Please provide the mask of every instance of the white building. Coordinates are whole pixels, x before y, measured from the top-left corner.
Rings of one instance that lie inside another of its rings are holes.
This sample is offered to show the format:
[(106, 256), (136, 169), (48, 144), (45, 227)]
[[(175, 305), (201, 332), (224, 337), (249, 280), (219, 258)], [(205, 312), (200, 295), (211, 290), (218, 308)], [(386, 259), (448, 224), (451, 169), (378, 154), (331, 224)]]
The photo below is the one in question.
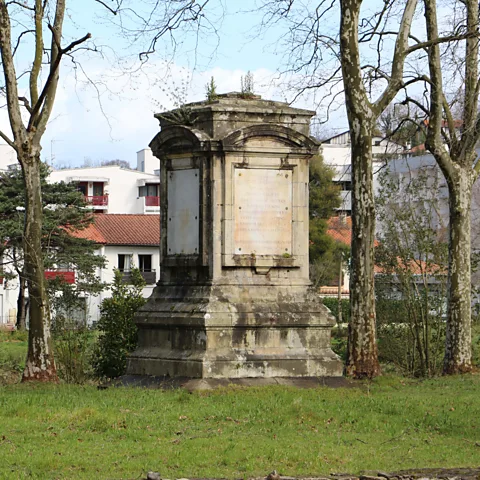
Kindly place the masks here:
[[(152, 154), (149, 148), (137, 152), (137, 170), (121, 167), (116, 165), (62, 169), (52, 171), (47, 181), (52, 182), (73, 182), (86, 197), (95, 213), (109, 214), (110, 219), (105, 219), (106, 215), (96, 215), (98, 229), (107, 230), (100, 253), (107, 256), (108, 268), (101, 272), (102, 281), (110, 282), (113, 278), (113, 267), (118, 267), (118, 255), (127, 255), (126, 260), (142, 268), (146, 278), (150, 281), (154, 274), (158, 276), (159, 216), (160, 209), (159, 188), (159, 161)], [(15, 323), (17, 309), (18, 281), (14, 279), (6, 281), (0, 269), (0, 324)], [(15, 151), (7, 145), (0, 145), (0, 170), (18, 167)], [(88, 299), (87, 317), (91, 321), (98, 320), (98, 305), (108, 292), (99, 297)], [(117, 225), (117, 232), (123, 231), (127, 236), (127, 243), (119, 243), (119, 238), (111, 235), (108, 225)], [(157, 278), (144, 289), (145, 296), (149, 296)], [(150, 240), (148, 244), (141, 244), (143, 236)], [(153, 237), (146, 229), (156, 229)], [(72, 272), (63, 274), (70, 280)], [(46, 275), (55, 276), (56, 272), (47, 272)], [(145, 216), (152, 218), (140, 220)], [(139, 238), (133, 235), (138, 234)]]
[(159, 159), (154, 156), (150, 148), (146, 148), (141, 150), (137, 152), (137, 170), (143, 172), (155, 174), (158, 177), (160, 173), (160, 164)]
[[(333, 181), (341, 186), (341, 192), (342, 204), (338, 211), (347, 215), (351, 215), (351, 147), (349, 130), (342, 133), (321, 141), (321, 150), (325, 164), (334, 167), (336, 174)], [(380, 136), (373, 136), (372, 141), (373, 167), (374, 175), (374, 189), (378, 189), (378, 184), (376, 181), (376, 174), (385, 163), (386, 158), (390, 158), (403, 155), (405, 150), (403, 146), (384, 138)]]
[[(412, 156), (401, 158), (397, 158), (389, 162), (387, 167), (389, 175), (407, 181), (414, 179), (419, 176), (419, 172), (428, 172), (429, 179), (426, 188), (428, 189), (434, 185), (438, 188), (437, 197), (438, 202), (436, 208), (435, 216), (432, 219), (432, 227), (444, 231), (447, 229), (449, 221), (449, 198), (447, 182), (436, 162), (432, 154), (423, 154), (425, 155)], [(480, 183), (478, 180), (473, 186), (472, 193), (471, 216), (471, 225), (472, 247), (473, 251), (480, 252)], [(477, 155), (480, 156), (480, 147), (477, 151)]]
[[(76, 183), (78, 188), (84, 195), (96, 213), (121, 214), (159, 214), (160, 209), (159, 188), (159, 174), (125, 168), (117, 165), (89, 167), (53, 170), (48, 178), (48, 182), (59, 182)], [(145, 169), (145, 149), (139, 152), (139, 162)], [(148, 164), (150, 171), (153, 166), (153, 161)]]
[(16, 153), (9, 145), (5, 144), (0, 144), (0, 171), (5, 171), (14, 166), (18, 165)]
[[(114, 268), (118, 269), (123, 273), (124, 281), (128, 282), (132, 267), (139, 268), (146, 284), (142, 294), (146, 299), (150, 296), (156, 283), (159, 279), (160, 257), (159, 250), (160, 228), (160, 215), (129, 214), (110, 214), (108, 215), (97, 215), (94, 223), (84, 230), (77, 232), (76, 236), (95, 241), (99, 244), (98, 254), (106, 256), (107, 266), (97, 272), (101, 281), (111, 284), (114, 278)], [(112, 296), (109, 289), (104, 291), (99, 295), (86, 298), (86, 319), (89, 324), (98, 321), (100, 312), (99, 308), (103, 299)]]

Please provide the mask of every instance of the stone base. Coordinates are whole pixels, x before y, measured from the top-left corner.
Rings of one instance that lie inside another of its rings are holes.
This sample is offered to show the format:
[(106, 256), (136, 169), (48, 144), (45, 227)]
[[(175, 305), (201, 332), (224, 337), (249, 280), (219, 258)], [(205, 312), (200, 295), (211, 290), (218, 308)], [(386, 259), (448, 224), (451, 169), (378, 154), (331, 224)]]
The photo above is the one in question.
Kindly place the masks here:
[(343, 364), (330, 348), (330, 331), (335, 322), (333, 317), (315, 294), (304, 286), (264, 286), (200, 285), (184, 286), (161, 285), (156, 287), (147, 304), (138, 312), (135, 320), (139, 330), (139, 346), (129, 357), (127, 371), (128, 375), (146, 375), (199, 378), (304, 377), (334, 377), (342, 375)]

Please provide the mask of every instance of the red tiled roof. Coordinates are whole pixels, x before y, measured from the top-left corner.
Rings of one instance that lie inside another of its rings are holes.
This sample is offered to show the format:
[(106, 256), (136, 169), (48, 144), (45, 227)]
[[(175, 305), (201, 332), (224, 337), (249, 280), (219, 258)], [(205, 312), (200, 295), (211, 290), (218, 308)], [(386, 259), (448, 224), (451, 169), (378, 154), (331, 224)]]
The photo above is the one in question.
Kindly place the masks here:
[(375, 273), (387, 273), (385, 274), (395, 273), (399, 270), (402, 270), (403, 272), (415, 275), (444, 275), (447, 273), (445, 268), (433, 263), (428, 263), (422, 260), (417, 260), (411, 259), (406, 263), (399, 257), (397, 257), (396, 271), (383, 268), (379, 266), (375, 266)]
[(155, 246), (159, 245), (160, 239), (160, 219), (159, 215), (130, 214), (96, 214), (94, 217), (94, 223), (85, 229), (74, 233), (76, 237), (92, 240), (105, 245), (134, 245)]
[[(352, 218), (349, 216), (345, 216), (343, 217), (331, 217), (328, 221), (328, 225), (327, 234), (335, 240), (344, 244), (350, 247), (352, 240)], [(374, 242), (374, 246), (378, 246), (378, 242), (375, 238)]]
[[(320, 286), (318, 290), (320, 294), (329, 295), (337, 295), (338, 293), (338, 287), (336, 286)], [(349, 288), (347, 287), (343, 287), (342, 285), (341, 290), (341, 295), (348, 295), (349, 293)]]
[(72, 236), (79, 238), (87, 239), (101, 244), (105, 244), (106, 240), (101, 233), (93, 223), (84, 229), (70, 232)]
[(327, 234), (337, 241), (349, 246), (351, 245), (352, 235), (352, 220), (350, 216), (345, 217), (333, 217), (328, 220), (328, 225)]
[[(327, 234), (329, 235), (335, 240), (349, 246), (351, 245), (352, 237), (352, 222), (351, 217), (333, 217), (329, 219)], [(431, 274), (443, 274), (442, 267), (434, 264), (428, 264), (424, 261), (420, 260), (410, 260), (407, 265), (404, 264), (400, 257), (397, 257), (398, 267), (413, 274), (420, 274), (424, 273)], [(375, 273), (385, 273), (385, 269), (375, 264), (374, 269)], [(374, 243), (376, 248), (379, 244), (377, 240)]]

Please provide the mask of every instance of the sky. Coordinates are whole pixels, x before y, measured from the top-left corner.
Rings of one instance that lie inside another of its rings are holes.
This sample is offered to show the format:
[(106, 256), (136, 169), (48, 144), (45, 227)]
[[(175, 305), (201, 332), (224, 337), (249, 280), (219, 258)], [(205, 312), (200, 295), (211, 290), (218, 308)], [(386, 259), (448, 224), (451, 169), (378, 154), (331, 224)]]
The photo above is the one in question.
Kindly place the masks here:
[[(138, 70), (137, 53), (142, 47), (141, 43), (131, 44), (131, 39), (126, 39), (112, 22), (113, 16), (99, 13), (92, 0), (70, 0), (66, 22), (64, 43), (90, 32), (94, 43), (102, 53), (78, 52), (75, 65), (67, 58), (62, 65), (60, 80), (53, 112), (42, 142), (42, 158), (56, 168), (99, 164), (103, 161), (118, 159), (128, 161), (133, 168), (136, 164), (136, 152), (146, 147), (159, 129), (154, 113), (172, 108), (177, 101), (200, 101), (205, 99), (205, 85), (213, 75), (219, 93), (240, 91), (241, 79), (249, 70), (254, 74), (255, 92), (265, 98), (290, 102), (294, 93), (285, 89), (277, 74), (285, 66), (285, 49), (280, 43), (283, 34), (281, 25), (259, 31), (263, 13), (259, 11), (256, 0), (211, 0), (212, 7), (206, 13), (217, 32), (197, 37), (189, 33), (176, 37), (181, 43), (173, 55), (171, 42), (167, 39), (158, 45), (158, 51)], [(31, 45), (26, 44), (17, 59), (17, 72), (22, 61), (29, 63), (31, 56)], [(329, 126), (338, 130), (345, 130), (346, 122), (343, 112), (339, 112)], [(310, 97), (294, 102), (294, 106), (315, 109), (315, 103)], [(9, 133), (7, 112), (3, 108), (0, 112), (0, 129)], [(128, 0), (131, 6), (141, 8), (138, 0)]]
[[(64, 30), (64, 45), (83, 36), (88, 32), (93, 36), (89, 45), (98, 51), (82, 50), (75, 53), (74, 62), (66, 57), (62, 64), (54, 109), (42, 142), (42, 158), (55, 168), (97, 165), (104, 161), (120, 159), (128, 161), (132, 167), (136, 167), (136, 152), (146, 147), (160, 129), (153, 114), (173, 108), (177, 103), (205, 100), (205, 86), (213, 75), (219, 93), (241, 90), (241, 78), (249, 71), (253, 73), (255, 85), (254, 91), (263, 98), (291, 102), (295, 97), (295, 91), (288, 87), (289, 82), (303, 79), (301, 74), (280, 75), (288, 64), (290, 48), (285, 22), (273, 23), (268, 29), (261, 25), (266, 13), (258, 7), (267, 0), (209, 0), (204, 18), (211, 23), (199, 37), (191, 31), (177, 31), (175, 37), (176, 45), (175, 52), (168, 35), (158, 43), (156, 53), (140, 66), (137, 53), (146, 49), (150, 35), (137, 37), (127, 16), (122, 18), (123, 34), (119, 26), (119, 18), (111, 15), (92, 0), (67, 0), (68, 7)], [(333, 93), (339, 93), (334, 109), (329, 110), (328, 121), (322, 128), (323, 135), (338, 133), (348, 128), (341, 89), (337, 86)], [(326, 104), (322, 102), (324, 91), (312, 90), (308, 94), (295, 100), (293, 106), (315, 110), (323, 121), (326, 117)], [(32, 55), (32, 46), (26, 35), (22, 40), (16, 62), (17, 73), (29, 67)], [(131, 18), (138, 19), (138, 15), (144, 15), (156, 0), (123, 0), (125, 6), (131, 7)], [(338, 10), (333, 9), (321, 24), (327, 29), (338, 24)], [(0, 109), (0, 129), (9, 134), (8, 119), (5, 109)], [(294, 4), (303, 16), (303, 6), (318, 4), (317, 0), (297, 0)], [(370, 0), (365, 3), (367, 10), (381, 0)], [(27, 85), (25, 76), (21, 88), (26, 91)], [(271, 0), (274, 6), (281, 4), (280, 0)], [(109, 5), (114, 0), (103, 0)]]

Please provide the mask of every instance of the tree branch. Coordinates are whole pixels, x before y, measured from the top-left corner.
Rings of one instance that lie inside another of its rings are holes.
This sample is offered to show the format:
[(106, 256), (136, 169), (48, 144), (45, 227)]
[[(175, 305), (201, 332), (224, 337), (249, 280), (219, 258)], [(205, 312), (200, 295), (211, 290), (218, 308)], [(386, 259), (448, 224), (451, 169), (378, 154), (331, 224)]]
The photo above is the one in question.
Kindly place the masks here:
[(434, 45), (435, 45), (468, 39), (471, 38), (477, 38), (479, 37), (478, 33), (465, 33), (467, 34), (441, 37), (423, 42), (418, 43), (408, 48), (406, 52), (407, 55), (418, 50), (422, 49), (426, 49)]
[(43, 8), (41, 0), (35, 0), (34, 14), (35, 28), (34, 35), (35, 33), (35, 43), (34, 58), (29, 81), (31, 103), (34, 105), (38, 102), (38, 80), (41, 70), (44, 46), (43, 39), (43, 31), (42, 27), (43, 13)]
[[(430, 87), (430, 107), (427, 131), (426, 146), (434, 156), (448, 181), (453, 177), (453, 166), (450, 158), (442, 140), (443, 103), (444, 97), (442, 83), (442, 76), (439, 43), (433, 43), (428, 50), (428, 58), (431, 82)], [(427, 31), (427, 38), (433, 40), (438, 38), (438, 26), (436, 6), (436, 0), (424, 0)]]
[(1, 138), (11, 147), (16, 150), (16, 146), (14, 142), (5, 134), (1, 131), (0, 132), (0, 138)]
[(14, 0), (12, 0), (6, 3), (7, 8), (9, 6), (7, 5), (13, 4), (17, 5), (23, 8), (28, 10), (33, 11), (35, 10), (34, 7), (31, 7), (26, 4), (26, 2), (22, 3), (18, 1)]
[[(83, 37), (71, 43), (65, 49), (57, 48), (54, 60), (52, 57), (50, 72), (37, 102), (33, 108), (28, 126), (28, 130), (32, 132), (32, 128), (38, 129), (38, 125), (47, 123), (53, 104), (56, 87), (58, 80), (58, 72), (62, 56), (66, 54), (82, 43), (91, 38), (91, 34), (89, 33)], [(56, 43), (58, 39), (52, 26), (52, 43)], [(47, 95), (51, 101), (43, 103), (48, 100)]]
[(384, 92), (374, 104), (374, 110), (378, 116), (390, 104), (401, 87), (403, 80), (403, 75), (405, 59), (407, 55), (408, 47), (408, 41), (410, 34), (411, 26), (416, 8), (417, 4), (417, 0), (407, 0), (407, 1), (400, 25), (398, 35), (395, 43), (395, 47), (392, 62), (392, 69), (391, 78)]
[(24, 106), (30, 114), (32, 113), (32, 109), (28, 100), (26, 97), (19, 97), (18, 100), (23, 102)]
[(11, 27), (8, 9), (5, 0), (0, 0), (0, 48), (3, 67), (3, 72), (5, 79), (5, 84), (7, 101), (7, 105), (10, 122), (15, 142), (21, 144), (25, 140), (26, 134), (21, 115), (20, 107), (18, 101), (18, 91), (16, 74), (11, 45)]

